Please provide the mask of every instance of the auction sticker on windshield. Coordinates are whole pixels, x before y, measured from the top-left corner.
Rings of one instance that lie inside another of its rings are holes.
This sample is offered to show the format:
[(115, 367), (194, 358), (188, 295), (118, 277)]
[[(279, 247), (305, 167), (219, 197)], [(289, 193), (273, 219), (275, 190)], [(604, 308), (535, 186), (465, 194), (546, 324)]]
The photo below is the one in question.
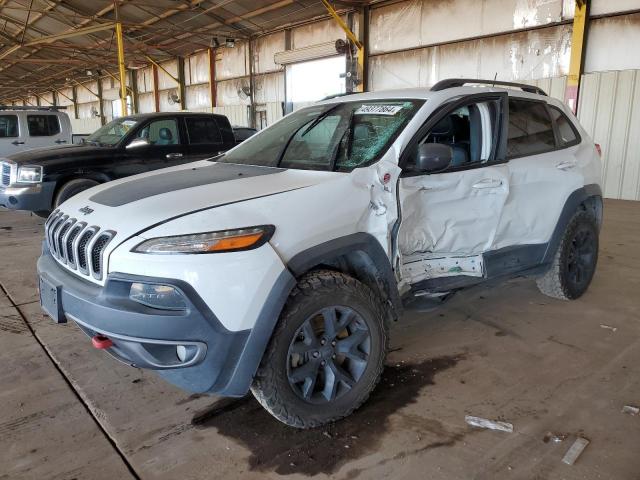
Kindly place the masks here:
[(358, 108), (353, 114), (360, 115), (366, 114), (375, 115), (394, 115), (404, 108), (402, 105), (391, 105), (376, 104), (372, 105), (363, 105)]

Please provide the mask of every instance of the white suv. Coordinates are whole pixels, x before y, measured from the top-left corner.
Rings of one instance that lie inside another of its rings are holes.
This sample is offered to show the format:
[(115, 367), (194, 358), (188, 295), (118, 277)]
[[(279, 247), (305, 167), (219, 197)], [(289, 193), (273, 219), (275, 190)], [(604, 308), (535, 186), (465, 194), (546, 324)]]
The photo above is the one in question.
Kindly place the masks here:
[(70, 120), (66, 113), (59, 111), (67, 107), (30, 107), (0, 106), (0, 156), (7, 156), (36, 148), (51, 147), (72, 143), (72, 130)]
[(455, 291), (491, 279), (527, 274), (535, 275), (542, 293), (563, 299), (576, 299), (586, 291), (596, 267), (602, 210), (599, 155), (592, 141), (563, 104), (531, 86), (455, 79), (441, 82), (432, 88), (366, 93), (334, 98), (295, 112), (219, 157), (110, 182), (78, 194), (52, 213), (46, 224), (46, 242), (38, 264), (42, 307), (57, 323), (72, 319), (92, 340), (94, 345), (126, 363), (155, 370), (168, 381), (190, 391), (242, 397), (250, 390), (269, 412), (292, 427), (312, 427), (344, 417), (363, 403), (380, 378), (388, 343), (387, 326), (412, 302), (440, 299)]

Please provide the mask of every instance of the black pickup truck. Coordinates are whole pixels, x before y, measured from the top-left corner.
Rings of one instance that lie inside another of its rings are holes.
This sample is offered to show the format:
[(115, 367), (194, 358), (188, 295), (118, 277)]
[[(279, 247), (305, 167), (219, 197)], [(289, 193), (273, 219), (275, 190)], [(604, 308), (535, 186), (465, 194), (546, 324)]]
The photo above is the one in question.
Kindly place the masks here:
[(0, 205), (12, 209), (31, 211), (41, 216), (46, 216), (61, 203), (76, 194), (97, 184), (140, 173), (212, 157), (235, 146), (236, 142), (231, 125), (225, 116), (205, 113), (176, 112), (143, 114), (118, 118), (105, 125), (84, 140), (82, 144), (31, 150), (0, 159)]

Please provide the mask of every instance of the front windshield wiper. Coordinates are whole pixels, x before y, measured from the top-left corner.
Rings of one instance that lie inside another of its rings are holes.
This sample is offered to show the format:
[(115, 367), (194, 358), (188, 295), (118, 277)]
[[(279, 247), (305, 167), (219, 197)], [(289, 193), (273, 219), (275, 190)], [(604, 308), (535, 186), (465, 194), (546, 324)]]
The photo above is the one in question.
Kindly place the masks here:
[(308, 127), (305, 129), (301, 135), (301, 137), (303, 137), (308, 133), (323, 120), (332, 112), (336, 109), (342, 105), (339, 103), (328, 109), (321, 114), (314, 120), (310, 123)]

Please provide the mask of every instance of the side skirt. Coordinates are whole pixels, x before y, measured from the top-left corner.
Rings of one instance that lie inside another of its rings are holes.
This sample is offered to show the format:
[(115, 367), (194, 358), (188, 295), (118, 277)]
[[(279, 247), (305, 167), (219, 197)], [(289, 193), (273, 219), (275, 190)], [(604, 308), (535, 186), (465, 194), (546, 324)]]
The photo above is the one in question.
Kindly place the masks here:
[[(493, 251), (474, 257), (451, 257), (435, 259), (441, 267), (446, 269), (446, 265), (452, 265), (448, 272), (437, 267), (435, 271), (436, 276), (426, 277), (412, 283), (411, 294), (415, 296), (427, 293), (445, 293), (465, 288), (491, 280), (504, 279), (520, 275), (535, 275), (544, 270), (545, 265), (543, 261), (545, 253), (548, 249), (548, 243), (539, 244), (512, 246)], [(472, 268), (475, 265), (480, 265), (480, 274), (472, 270), (466, 272), (463, 268)], [(403, 270), (408, 266), (404, 264)], [(461, 264), (461, 258), (465, 260)]]

